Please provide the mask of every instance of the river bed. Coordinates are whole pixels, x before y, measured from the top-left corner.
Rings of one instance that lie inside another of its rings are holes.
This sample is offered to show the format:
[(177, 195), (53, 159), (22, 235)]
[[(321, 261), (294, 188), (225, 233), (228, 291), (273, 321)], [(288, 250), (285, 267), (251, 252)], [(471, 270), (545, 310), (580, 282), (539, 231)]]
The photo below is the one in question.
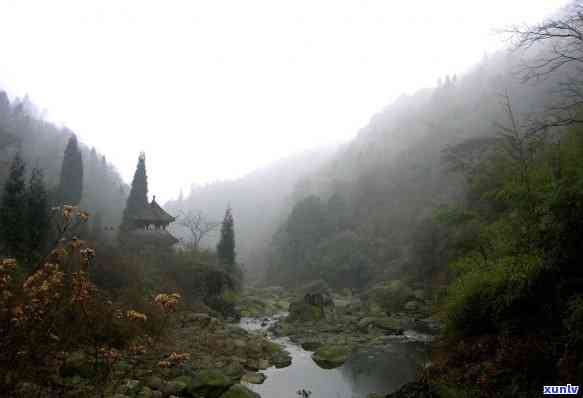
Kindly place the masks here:
[[(276, 338), (272, 339), (285, 347), (292, 357), (292, 363), (289, 367), (280, 369), (272, 367), (262, 372), (268, 377), (263, 384), (248, 386), (264, 398), (300, 398), (299, 390), (304, 390), (310, 393), (309, 398), (366, 398), (368, 394), (375, 392), (385, 394), (396, 390), (404, 384), (415, 379), (418, 369), (428, 361), (428, 353), (427, 336), (409, 330), (404, 337), (397, 337), (384, 345), (357, 349), (342, 367), (334, 369), (321, 369), (311, 358), (312, 352), (305, 350), (287, 338)], [(240, 325), (247, 330), (259, 332), (268, 328), (270, 323), (251, 318), (243, 318)]]

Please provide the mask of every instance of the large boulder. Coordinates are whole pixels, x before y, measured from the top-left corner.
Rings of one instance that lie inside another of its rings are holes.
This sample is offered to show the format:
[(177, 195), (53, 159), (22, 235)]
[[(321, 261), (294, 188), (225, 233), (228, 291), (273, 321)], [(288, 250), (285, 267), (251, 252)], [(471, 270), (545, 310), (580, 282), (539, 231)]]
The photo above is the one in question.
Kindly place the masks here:
[(334, 302), (330, 294), (324, 291), (318, 291), (316, 292), (306, 293), (302, 299), (291, 303), (289, 306), (289, 313), (288, 320), (292, 322), (314, 322), (326, 319), (334, 319), (336, 314)]
[(264, 374), (256, 372), (246, 372), (241, 379), (242, 382), (253, 384), (261, 384), (265, 381), (266, 377)]
[(272, 361), (276, 368), (284, 368), (290, 366), (292, 362), (292, 358), (290, 354), (288, 352), (284, 351), (280, 351), (273, 354)]
[(322, 346), (322, 342), (320, 340), (314, 339), (306, 339), (301, 342), (301, 346), (304, 350), (309, 351), (315, 351)]
[(312, 358), (316, 364), (322, 368), (327, 369), (331, 369), (336, 368), (344, 364), (344, 363), (348, 358), (350, 354), (350, 349), (345, 345), (328, 345), (320, 348), (313, 354), (312, 353)]

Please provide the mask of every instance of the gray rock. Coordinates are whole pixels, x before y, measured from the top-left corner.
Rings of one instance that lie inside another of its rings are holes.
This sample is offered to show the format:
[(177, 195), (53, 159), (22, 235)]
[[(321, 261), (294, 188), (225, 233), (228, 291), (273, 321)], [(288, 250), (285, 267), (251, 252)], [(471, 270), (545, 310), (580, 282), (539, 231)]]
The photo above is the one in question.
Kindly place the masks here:
[(277, 353), (273, 355), (272, 361), (276, 368), (284, 368), (290, 366), (292, 362), (292, 358), (291, 358), (290, 354), (285, 351), (282, 351)]
[(331, 345), (329, 346), (324, 346), (319, 349), (313, 354), (312, 353), (312, 358), (316, 364), (322, 368), (327, 369), (331, 369), (336, 368), (344, 364), (344, 363), (348, 358), (350, 354), (350, 349), (345, 345)]
[(309, 351), (315, 351), (320, 347), (322, 346), (322, 342), (318, 340), (306, 340), (302, 342), (301, 341), (301, 346), (304, 350)]
[(256, 372), (246, 372), (241, 379), (242, 383), (243, 382), (254, 384), (261, 384), (265, 381), (266, 377), (264, 374)]
[(269, 362), (269, 361), (265, 359), (259, 359), (258, 363), (258, 367), (260, 370), (264, 370), (270, 367)]

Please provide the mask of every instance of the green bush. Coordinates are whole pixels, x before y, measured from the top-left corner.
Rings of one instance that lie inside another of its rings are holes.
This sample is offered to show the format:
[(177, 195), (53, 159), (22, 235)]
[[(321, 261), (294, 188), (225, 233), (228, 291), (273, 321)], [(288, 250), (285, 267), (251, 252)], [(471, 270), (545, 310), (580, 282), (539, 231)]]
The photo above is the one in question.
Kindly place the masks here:
[[(482, 267), (462, 265), (471, 268), (449, 286), (446, 307), (448, 332), (458, 335), (475, 335), (495, 332), (516, 327), (526, 327), (525, 318), (532, 317), (541, 311), (541, 300), (545, 300), (545, 295), (541, 290), (544, 285), (545, 270), (541, 257), (534, 255), (516, 255), (502, 258)], [(516, 320), (523, 320), (521, 325), (512, 324)]]
[(395, 280), (382, 287), (376, 288), (371, 292), (371, 295), (384, 311), (388, 314), (399, 311), (403, 308), (404, 304), (409, 300), (414, 297), (413, 290), (400, 280)]

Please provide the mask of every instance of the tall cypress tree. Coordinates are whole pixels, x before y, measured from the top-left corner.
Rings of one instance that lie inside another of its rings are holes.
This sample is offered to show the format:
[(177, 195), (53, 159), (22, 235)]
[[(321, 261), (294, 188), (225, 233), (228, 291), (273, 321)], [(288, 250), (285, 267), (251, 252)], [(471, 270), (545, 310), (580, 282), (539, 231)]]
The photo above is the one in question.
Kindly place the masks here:
[(220, 240), (217, 246), (217, 255), (221, 264), (230, 272), (234, 271), (235, 265), (235, 247), (234, 224), (231, 208), (229, 206), (226, 210), (224, 218), (222, 223)]
[(60, 178), (59, 189), (59, 195), (60, 203), (74, 206), (79, 204), (82, 198), (83, 186), (83, 168), (82, 155), (78, 145), (76, 134), (72, 134), (65, 149)]
[(28, 189), (26, 193), (26, 246), (29, 253), (29, 257), (32, 258), (44, 248), (47, 241), (50, 226), (49, 205), (48, 194), (45, 186), (43, 172), (35, 167), (32, 172)]
[(122, 229), (127, 230), (131, 228), (131, 216), (136, 214), (141, 209), (147, 205), (147, 194), (148, 190), (147, 183), (147, 179), (145, 161), (145, 154), (142, 152), (139, 157), (137, 167), (133, 179), (130, 192), (123, 215), (122, 225)]
[(25, 254), (26, 248), (26, 195), (25, 172), (26, 166), (19, 153), (17, 153), (12, 162), (8, 178), (5, 184), (0, 207), (0, 235), (4, 248), (8, 254), (17, 257), (21, 257)]

